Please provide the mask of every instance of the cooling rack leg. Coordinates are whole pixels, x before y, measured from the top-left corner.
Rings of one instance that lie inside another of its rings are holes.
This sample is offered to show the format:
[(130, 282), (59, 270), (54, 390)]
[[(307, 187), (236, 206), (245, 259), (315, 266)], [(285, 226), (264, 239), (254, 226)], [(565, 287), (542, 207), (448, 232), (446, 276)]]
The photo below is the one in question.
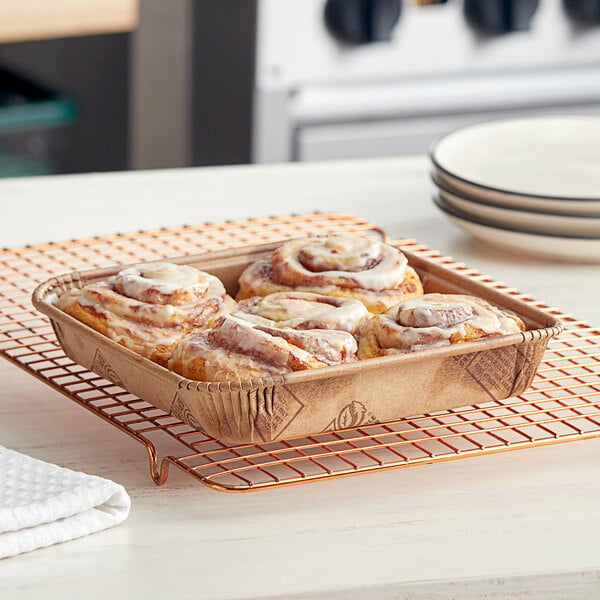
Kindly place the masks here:
[(154, 480), (157, 485), (163, 485), (168, 478), (169, 470), (170, 463), (174, 461), (172, 457), (166, 457), (162, 459), (161, 465), (160, 472), (157, 477), (152, 476)]
[(148, 454), (150, 473), (153, 480), (157, 485), (163, 485), (167, 479), (169, 468), (169, 461), (168, 457), (163, 459), (159, 470), (158, 462), (158, 458), (155, 446), (150, 442), (146, 440), (142, 440), (146, 448)]

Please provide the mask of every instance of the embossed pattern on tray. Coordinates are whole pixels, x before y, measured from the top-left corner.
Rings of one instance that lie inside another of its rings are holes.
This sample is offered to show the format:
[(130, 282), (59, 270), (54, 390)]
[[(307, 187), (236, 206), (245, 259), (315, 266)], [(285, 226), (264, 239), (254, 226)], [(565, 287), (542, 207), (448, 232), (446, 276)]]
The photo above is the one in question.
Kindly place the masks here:
[[(4, 250), (0, 252), (0, 354), (114, 426), (143, 443), (149, 455), (151, 476), (159, 485), (167, 479), (169, 466), (173, 464), (208, 486), (223, 491), (248, 491), (540, 445), (600, 436), (600, 331), (534, 299), (409, 239), (399, 241), (410, 250), (549, 312), (562, 320), (567, 330), (557, 339), (552, 339), (532, 387), (519, 397), (381, 424), (374, 424), (307, 437), (260, 444), (229, 446), (214, 440), (66, 358), (46, 318), (34, 310), (29, 299), (34, 288), (47, 278), (64, 272), (268, 242), (303, 235), (333, 232), (362, 233), (379, 230), (365, 220), (342, 214), (313, 214), (158, 230)], [(359, 402), (351, 402), (339, 427), (352, 422), (353, 416), (365, 410)], [(166, 437), (176, 444), (180, 452), (158, 459)]]

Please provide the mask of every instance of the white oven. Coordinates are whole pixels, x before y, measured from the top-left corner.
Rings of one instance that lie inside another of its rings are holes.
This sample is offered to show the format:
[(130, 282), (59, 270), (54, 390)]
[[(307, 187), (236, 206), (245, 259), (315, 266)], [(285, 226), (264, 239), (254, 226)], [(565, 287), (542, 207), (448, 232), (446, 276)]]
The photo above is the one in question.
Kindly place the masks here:
[[(215, 136), (232, 128), (227, 116), (247, 133), (249, 158), (255, 162), (327, 159), (422, 153), (437, 136), (468, 123), (521, 114), (569, 112), (600, 112), (600, 0), (283, 0), (256, 0), (241, 19), (239, 1), (227, 0), (221, 6), (204, 35), (212, 36), (213, 60), (221, 57), (218, 70), (204, 88), (204, 109), (210, 104), (208, 96), (218, 97), (205, 129), (197, 129), (196, 143), (202, 143), (203, 131)], [(220, 142), (209, 135), (203, 139), (218, 148)], [(247, 35), (243, 22), (253, 24), (253, 35)], [(219, 43), (222, 47), (218, 56), (213, 52)], [(237, 22), (237, 34), (231, 26), (232, 20)]]

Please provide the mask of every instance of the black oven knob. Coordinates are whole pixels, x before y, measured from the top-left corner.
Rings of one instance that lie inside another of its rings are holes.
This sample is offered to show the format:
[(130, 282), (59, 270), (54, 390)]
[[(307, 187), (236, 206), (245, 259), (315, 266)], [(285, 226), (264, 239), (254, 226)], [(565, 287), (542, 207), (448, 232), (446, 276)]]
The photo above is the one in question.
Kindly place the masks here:
[(563, 0), (563, 3), (565, 10), (571, 19), (577, 22), (587, 25), (595, 25), (600, 24), (600, 0)]
[(391, 40), (392, 32), (400, 17), (402, 5), (402, 0), (328, 0), (325, 6), (325, 23), (330, 32), (337, 38), (346, 43), (357, 45)]
[(499, 35), (517, 31), (528, 30), (533, 16), (539, 4), (539, 0), (464, 0), (464, 14), (469, 24), (478, 32), (487, 35)]

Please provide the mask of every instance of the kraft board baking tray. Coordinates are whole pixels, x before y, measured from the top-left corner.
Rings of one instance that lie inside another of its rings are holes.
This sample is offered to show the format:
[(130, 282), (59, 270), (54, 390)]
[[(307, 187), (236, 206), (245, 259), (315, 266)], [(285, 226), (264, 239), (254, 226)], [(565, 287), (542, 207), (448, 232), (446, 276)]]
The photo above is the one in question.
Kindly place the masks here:
[[(556, 318), (519, 300), (404, 250), (410, 264), (420, 275), (426, 292), (459, 293), (476, 295), (521, 317), (527, 328), (525, 332), (412, 353), (376, 358), (260, 379), (235, 382), (200, 382), (185, 378), (125, 348), (55, 307), (52, 300), (68, 289), (104, 280), (118, 272), (123, 266), (74, 272), (50, 279), (36, 288), (32, 298), (35, 308), (49, 316), (58, 340), (69, 358), (142, 399), (226, 444), (258, 443), (396, 420), (407, 417), (508, 398), (520, 394), (530, 386), (550, 337), (560, 334), (561, 324)], [(239, 274), (252, 262), (271, 254), (279, 243), (167, 259), (172, 262), (191, 265), (220, 277), (231, 296), (237, 293)]]

